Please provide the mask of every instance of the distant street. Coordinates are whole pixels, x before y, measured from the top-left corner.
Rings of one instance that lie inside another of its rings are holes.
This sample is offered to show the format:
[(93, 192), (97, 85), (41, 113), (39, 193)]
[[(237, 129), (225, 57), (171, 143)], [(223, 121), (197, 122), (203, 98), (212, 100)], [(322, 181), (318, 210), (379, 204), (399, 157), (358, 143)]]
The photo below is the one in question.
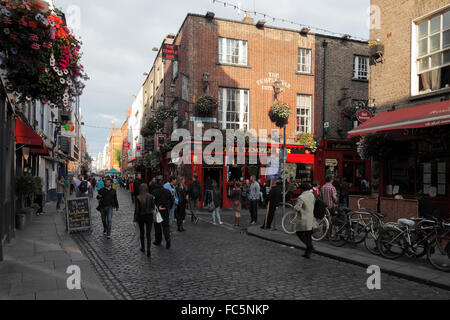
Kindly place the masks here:
[[(101, 219), (97, 211), (93, 211), (93, 232), (74, 236), (95, 266), (106, 288), (118, 299), (161, 299), (176, 300), (199, 299), (405, 299), (450, 299), (450, 292), (383, 274), (381, 278), (381, 290), (369, 290), (366, 285), (368, 275), (364, 268), (315, 255), (309, 260), (302, 258), (303, 251), (252, 237), (247, 235), (244, 228), (238, 229), (230, 226), (233, 220), (232, 211), (224, 211), (223, 215), (224, 225), (212, 225), (209, 213), (201, 213), (201, 221), (193, 226), (188, 215), (185, 225), (187, 232), (173, 234), (172, 249), (166, 250), (164, 244), (160, 247), (152, 246), (152, 256), (150, 260), (139, 251), (139, 231), (132, 226), (133, 206), (129, 192), (119, 189), (118, 193), (120, 210), (113, 215), (112, 240), (107, 240), (102, 233)], [(248, 211), (243, 211), (243, 226), (247, 225)], [(97, 205), (94, 199), (93, 208)]]

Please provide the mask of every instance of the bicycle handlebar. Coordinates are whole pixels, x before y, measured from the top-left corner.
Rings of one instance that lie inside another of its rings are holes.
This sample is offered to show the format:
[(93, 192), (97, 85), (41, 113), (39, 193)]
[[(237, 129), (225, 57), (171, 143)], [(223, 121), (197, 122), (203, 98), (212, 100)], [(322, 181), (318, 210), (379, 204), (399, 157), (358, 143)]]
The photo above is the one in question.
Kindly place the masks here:
[(358, 206), (358, 210), (360, 210), (361, 209), (360, 204), (361, 201), (364, 200), (370, 200), (367, 198), (361, 198), (359, 199), (358, 200), (358, 204), (357, 202)]

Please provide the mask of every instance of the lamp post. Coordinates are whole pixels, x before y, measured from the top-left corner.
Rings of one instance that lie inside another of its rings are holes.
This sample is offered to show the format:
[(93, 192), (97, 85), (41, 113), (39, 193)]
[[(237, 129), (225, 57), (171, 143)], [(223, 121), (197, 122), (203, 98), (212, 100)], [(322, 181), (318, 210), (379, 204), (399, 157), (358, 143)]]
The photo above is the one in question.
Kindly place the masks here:
[[(286, 122), (283, 126), (283, 146), (282, 150), (283, 172), (282, 176), (283, 182), (283, 204), (282, 211), (283, 217), (285, 213), (286, 195), (286, 158), (287, 154), (286, 149)], [(273, 85), (274, 93), (274, 101), (278, 101), (278, 96), (282, 91), (281, 87), (282, 83), (282, 81), (278, 79), (277, 78)]]

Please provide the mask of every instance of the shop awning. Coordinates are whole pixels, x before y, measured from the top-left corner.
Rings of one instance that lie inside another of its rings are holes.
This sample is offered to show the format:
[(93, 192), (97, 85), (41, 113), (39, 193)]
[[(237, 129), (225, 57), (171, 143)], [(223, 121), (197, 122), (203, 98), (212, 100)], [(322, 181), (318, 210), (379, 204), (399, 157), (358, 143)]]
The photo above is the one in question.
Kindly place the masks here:
[(30, 152), (32, 153), (36, 153), (42, 155), (49, 155), (49, 151), (47, 147), (43, 144), (42, 147), (38, 148), (30, 148)]
[(25, 145), (29, 147), (33, 147), (41, 149), (44, 146), (42, 138), (32, 129), (20, 119), (16, 117), (16, 128), (15, 132), (16, 136), (16, 143)]
[(419, 128), (437, 126), (450, 124), (450, 100), (421, 106), (411, 107), (395, 111), (381, 113), (370, 119), (348, 133), (349, 138), (370, 133), (380, 132), (393, 130)]

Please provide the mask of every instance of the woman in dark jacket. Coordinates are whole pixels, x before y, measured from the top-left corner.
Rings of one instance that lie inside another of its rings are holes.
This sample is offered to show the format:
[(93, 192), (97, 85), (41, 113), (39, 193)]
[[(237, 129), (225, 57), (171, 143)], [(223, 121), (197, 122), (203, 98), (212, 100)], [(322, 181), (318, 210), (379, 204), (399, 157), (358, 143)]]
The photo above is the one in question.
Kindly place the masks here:
[(155, 204), (153, 197), (148, 191), (148, 186), (145, 184), (141, 184), (139, 187), (139, 193), (136, 199), (135, 203), (134, 224), (134, 228), (138, 222), (140, 231), (141, 251), (145, 253), (145, 236), (147, 239), (147, 256), (150, 257), (151, 236), (151, 232), (153, 220), (153, 215)]
[(186, 231), (183, 226), (183, 222), (185, 218), (186, 214), (187, 194), (187, 188), (185, 184), (185, 178), (183, 177), (179, 179), (179, 183), (177, 187), (176, 186), (176, 191), (178, 195), (179, 202), (177, 207), (176, 210), (176, 218), (178, 227), (178, 231), (181, 232)]

